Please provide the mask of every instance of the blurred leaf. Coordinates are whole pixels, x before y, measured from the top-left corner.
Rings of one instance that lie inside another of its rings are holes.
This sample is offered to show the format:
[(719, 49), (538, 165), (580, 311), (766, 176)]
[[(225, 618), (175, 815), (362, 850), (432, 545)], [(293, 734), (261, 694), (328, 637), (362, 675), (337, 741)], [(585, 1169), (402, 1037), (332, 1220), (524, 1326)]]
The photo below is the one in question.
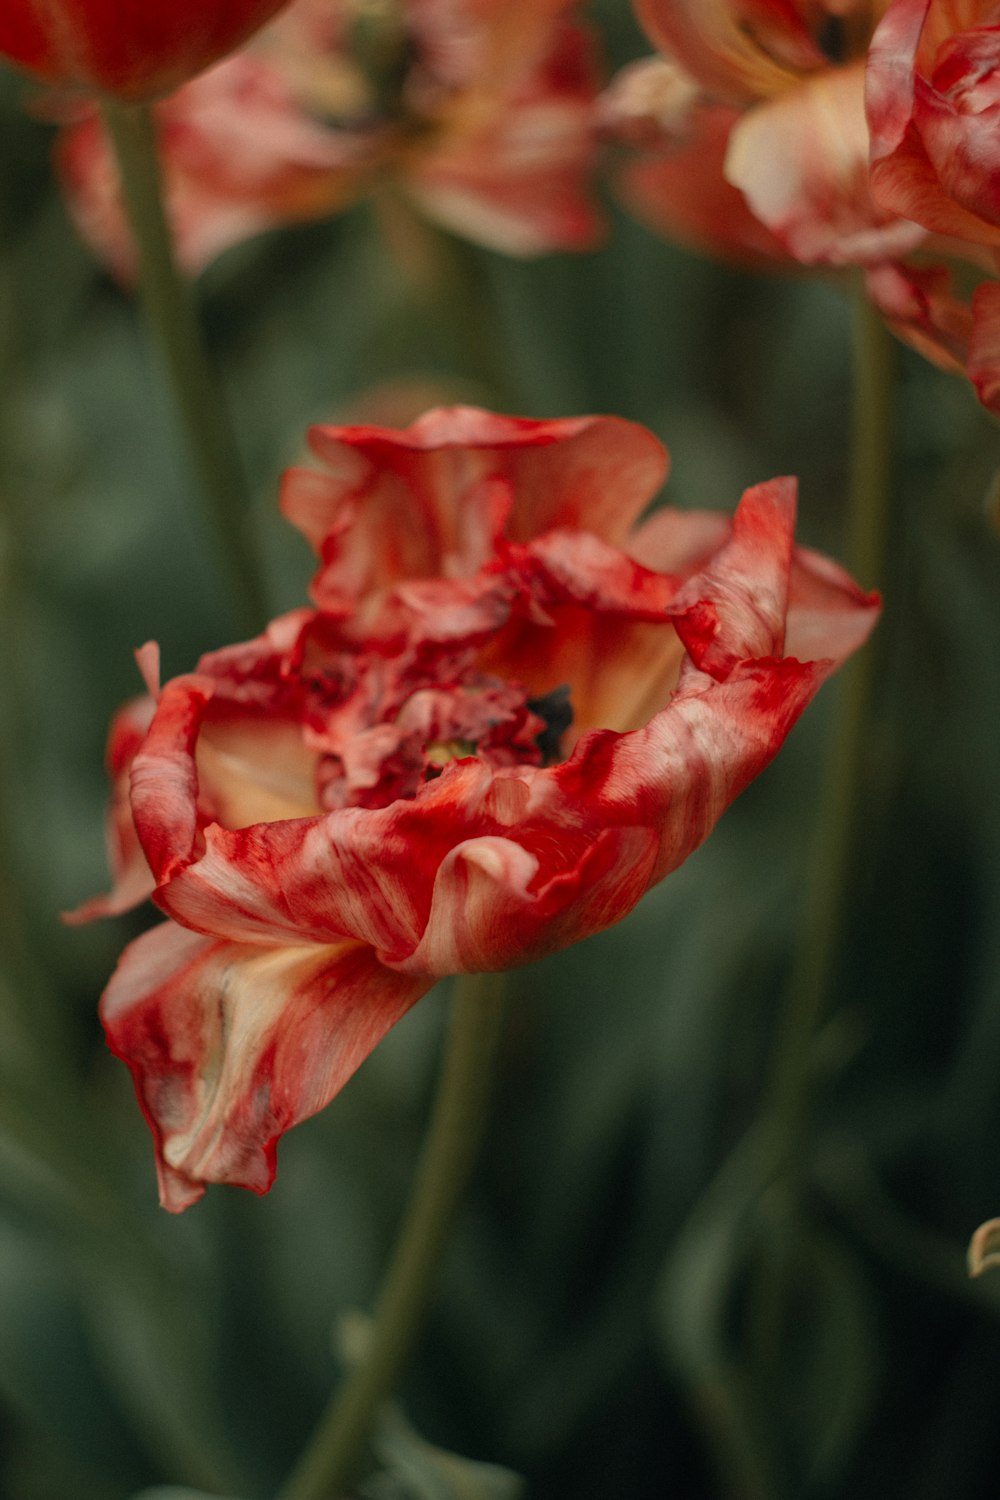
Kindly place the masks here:
[(392, 1495), (400, 1500), (518, 1500), (525, 1493), (523, 1480), (508, 1469), (458, 1456), (430, 1444), (420, 1436), (394, 1405), (383, 1408), (372, 1444), (379, 1459), (388, 1466), (387, 1473), (376, 1476), (361, 1489), (362, 1494), (376, 1500)]
[(157, 1486), (152, 1488), (145, 1489), (134, 1496), (132, 1500), (237, 1500), (234, 1496), (218, 1496), (205, 1491), (173, 1486)]
[(197, 1297), (177, 1286), (95, 1278), (91, 1280), (85, 1304), (96, 1349), (129, 1411), (136, 1430), (162, 1462), (204, 1484), (230, 1487), (241, 1471), (223, 1427), (213, 1382), (217, 1363), (213, 1357), (211, 1331), (204, 1323)]
[(753, 1388), (732, 1335), (732, 1310), (736, 1289), (754, 1245), (757, 1208), (761, 1192), (756, 1135), (750, 1134), (741, 1142), (705, 1192), (677, 1240), (662, 1277), (657, 1304), (659, 1324), (669, 1358), (689, 1390), (708, 1433), (714, 1457), (734, 1494), (744, 1494), (748, 1500), (775, 1500), (785, 1492), (779, 1481), (759, 1392)]
[(110, 1490), (114, 1474), (136, 1483), (142, 1476), (138, 1453), (110, 1394), (94, 1368), (77, 1306), (67, 1285), (62, 1258), (34, 1235), (0, 1227), (0, 1391), (6, 1404), (19, 1414), (35, 1436), (39, 1482), (47, 1473), (50, 1486), (56, 1473), (73, 1475), (80, 1493), (102, 1493)]
[(776, 1421), (789, 1412), (800, 1471), (823, 1493), (839, 1479), (873, 1407), (882, 1372), (881, 1340), (874, 1299), (860, 1261), (828, 1234), (807, 1228), (799, 1247), (796, 1283), (789, 1289), (790, 1309), (782, 1360), (783, 1399)]

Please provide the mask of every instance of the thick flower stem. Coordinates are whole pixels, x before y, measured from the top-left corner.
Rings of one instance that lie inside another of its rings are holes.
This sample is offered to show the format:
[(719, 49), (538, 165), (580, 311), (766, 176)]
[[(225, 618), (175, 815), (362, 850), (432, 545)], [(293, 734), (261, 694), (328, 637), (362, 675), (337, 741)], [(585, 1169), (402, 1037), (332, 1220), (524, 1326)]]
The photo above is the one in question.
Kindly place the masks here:
[(298, 1464), (278, 1494), (277, 1500), (337, 1500), (350, 1478), (380, 1402), (390, 1393), (409, 1353), (429, 1299), (433, 1279), (459, 1198), (473, 1165), (486, 1117), (494, 1060), (501, 1034), (503, 974), (464, 975), (457, 981), (450, 1032), (435, 1103), (407, 1211), (377, 1303), (365, 1351), (333, 1399)]
[(139, 254), (141, 292), (148, 324), (163, 359), (180, 416), (227, 565), (238, 626), (248, 635), (257, 634), (267, 616), (264, 589), (248, 533), (247, 487), (236, 446), (204, 344), (190, 284), (178, 268), (164, 210), (154, 120), (149, 106), (125, 104), (108, 99), (102, 103), (103, 119), (116, 153), (123, 196)]
[[(811, 1091), (810, 1052), (826, 1014), (842, 930), (845, 901), (857, 852), (859, 807), (875, 658), (870, 645), (845, 667), (838, 685), (840, 697), (834, 713), (834, 728), (821, 798), (798, 941), (781, 1020), (766, 1116), (768, 1145), (782, 1161), (793, 1158), (802, 1140)], [(854, 359), (851, 472), (846, 563), (852, 574), (869, 587), (882, 581), (885, 560), (895, 429), (896, 347), (881, 318), (859, 290), (854, 307)]]

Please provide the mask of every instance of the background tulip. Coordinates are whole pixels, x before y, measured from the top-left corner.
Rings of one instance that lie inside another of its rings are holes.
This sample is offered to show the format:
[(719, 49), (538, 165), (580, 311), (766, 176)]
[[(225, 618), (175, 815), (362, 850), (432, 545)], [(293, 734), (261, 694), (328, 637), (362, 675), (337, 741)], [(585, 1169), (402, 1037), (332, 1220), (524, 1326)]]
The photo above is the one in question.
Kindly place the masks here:
[(281, 9), (287, 0), (153, 0), (133, 5), (121, 0), (8, 0), (0, 16), (0, 54), (49, 82), (128, 100), (142, 99), (168, 92), (237, 46)]
[[(517, 0), (481, 7), (473, 3), (373, 8), (367, 31), (340, 0), (297, 0), (251, 46), (180, 90), (156, 109), (165, 187), (179, 259), (190, 272), (199, 272), (223, 250), (268, 227), (330, 215), (391, 184), (424, 216), (475, 241), (518, 256), (593, 246), (600, 228), (589, 181), (596, 163), (593, 105), (599, 85), (596, 40), (580, 23), (572, 0), (539, 3), (527, 25)], [(119, 194), (111, 148), (95, 111), (66, 126), (56, 151), (70, 209), (85, 238), (124, 281), (135, 280), (135, 254)], [(379, 78), (371, 55), (378, 43), (399, 57), (385, 79)], [(461, 48), (447, 42), (449, 26), (461, 30)]]

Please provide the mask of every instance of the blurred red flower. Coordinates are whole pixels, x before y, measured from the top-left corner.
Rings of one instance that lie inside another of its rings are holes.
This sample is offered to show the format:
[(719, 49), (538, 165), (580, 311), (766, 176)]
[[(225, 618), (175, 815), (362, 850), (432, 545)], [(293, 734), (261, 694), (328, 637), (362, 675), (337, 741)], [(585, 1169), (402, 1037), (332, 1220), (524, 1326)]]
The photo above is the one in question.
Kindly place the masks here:
[(288, 0), (144, 0), (127, 4), (120, 0), (6, 0), (0, 11), (0, 55), (53, 83), (134, 101), (168, 92), (218, 60), (274, 16)]
[(632, 65), (615, 80), (602, 101), (602, 119), (611, 135), (639, 147), (644, 154), (626, 164), (620, 178), (623, 195), (637, 216), (680, 244), (759, 269), (801, 266), (862, 267), (868, 296), (899, 336), (937, 364), (970, 377), (983, 404), (1000, 411), (1000, 290), (992, 278), (962, 295), (972, 265), (993, 273), (1000, 236), (1000, 202), (993, 168), (1000, 89), (995, 68), (1000, 46), (999, 7), (979, 0), (762, 0), (634, 0), (640, 19), (665, 56)]
[(209, 1181), (268, 1189), (279, 1135), (326, 1104), (395, 1021), (442, 975), (514, 967), (614, 924), (703, 841), (727, 805), (771, 759), (821, 682), (868, 635), (878, 608), (835, 564), (793, 545), (795, 481), (779, 479), (747, 491), (732, 521), (714, 513), (662, 510), (635, 524), (665, 475), (666, 454), (650, 432), (615, 417), (530, 422), (461, 407), (433, 411), (403, 431), (367, 427), (313, 428), (311, 445), (326, 467), (287, 475), (283, 509), (320, 553), (313, 607), (277, 619), (259, 639), (205, 656), (195, 672), (155, 689), (152, 655), (142, 657), (157, 702), (130, 706), (113, 729), (115, 891), (79, 915), (119, 910), (147, 890), (170, 919), (128, 946), (101, 1003), (110, 1045), (129, 1064), (157, 1145), (162, 1203), (176, 1211), (198, 1199)]
[[(887, 0), (830, 0), (822, 5), (805, 0), (636, 0), (638, 16), (665, 57), (641, 65), (652, 77), (672, 75), (671, 101), (686, 81), (687, 106), (664, 115), (648, 81), (645, 87), (651, 159), (633, 164), (624, 175), (625, 192), (640, 214), (662, 228), (677, 223), (677, 237), (735, 259), (759, 262), (762, 257), (814, 265), (877, 264), (913, 251), (927, 240), (926, 230), (874, 203), (868, 188), (868, 137), (864, 111), (864, 67), (868, 41)], [(627, 76), (611, 92), (612, 119), (643, 111), (643, 99)]]
[[(298, 0), (250, 48), (197, 79), (160, 105), (157, 112), (170, 212), (181, 260), (191, 272), (201, 269), (225, 248), (270, 226), (332, 214), (365, 193), (392, 182), (427, 216), (480, 243), (517, 255), (592, 244), (599, 224), (587, 190), (594, 155), (593, 104), (599, 84), (591, 36), (571, 20), (576, 0), (544, 0), (527, 8), (511, 0), (435, 0), (380, 6), (349, 0)], [(57, 157), (69, 204), (82, 233), (120, 278), (134, 276), (134, 254), (119, 200), (113, 158), (96, 113), (65, 127)]]
[(982, 0), (895, 0), (873, 39), (867, 75), (867, 111), (871, 134), (872, 196), (888, 211), (904, 214), (939, 236), (948, 236), (951, 253), (979, 270), (963, 279), (975, 283), (971, 294), (959, 295), (952, 274), (944, 266), (928, 271), (898, 265), (884, 280), (884, 307), (900, 334), (939, 362), (967, 372), (984, 404), (1000, 413), (1000, 284), (997, 280), (1000, 223), (1000, 5)]

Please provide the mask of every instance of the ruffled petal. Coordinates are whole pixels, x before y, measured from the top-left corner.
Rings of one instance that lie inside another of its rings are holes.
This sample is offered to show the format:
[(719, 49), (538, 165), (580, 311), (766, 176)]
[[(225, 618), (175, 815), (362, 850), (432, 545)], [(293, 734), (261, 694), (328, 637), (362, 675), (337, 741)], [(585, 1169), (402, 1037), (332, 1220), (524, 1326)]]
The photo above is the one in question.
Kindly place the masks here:
[(111, 1048), (131, 1069), (141, 1105), (155, 1137), (162, 1206), (178, 1212), (201, 1197), (208, 1183), (229, 1182), (265, 1193), (274, 1178), (276, 1141), (284, 1131), (325, 1107), (401, 1015), (430, 987), (428, 979), (392, 973), (378, 963), (371, 950), (353, 943), (337, 947), (253, 948), (200, 936), (167, 922), (128, 945), (101, 1002), (101, 1015)]
[(782, 654), (796, 511), (797, 482), (788, 477), (767, 482), (746, 491), (736, 511), (729, 540), (714, 558), (679, 591), (670, 608), (677, 631), (698, 669), (723, 677), (739, 660)]
[(947, 266), (913, 266), (903, 263), (887, 263), (866, 272), (866, 289), (869, 297), (897, 336), (929, 360), (955, 373), (966, 374), (972, 328), (971, 307), (959, 299), (953, 291), (953, 271)]
[(1000, 108), (995, 81), (1000, 53), (1000, 30), (994, 25), (983, 28), (983, 6), (942, 3), (938, 0), (895, 0), (879, 25), (870, 48), (866, 80), (866, 106), (871, 134), (871, 189), (874, 199), (885, 209), (915, 221), (934, 233), (1000, 248), (1000, 202), (996, 187), (998, 163), (997, 115)]
[(617, 417), (598, 417), (545, 421), (500, 417), (474, 408), (460, 407), (433, 410), (404, 431), (359, 427), (313, 427), (310, 444), (331, 473), (291, 469), (284, 482), (281, 507), (289, 520), (303, 531), (325, 564), (314, 582), (314, 596), (322, 608), (347, 611), (359, 597), (409, 578), (471, 574), (489, 560), (502, 532), (511, 542), (525, 541), (551, 528), (580, 528), (618, 545), (666, 477), (667, 459), (663, 448), (648, 431)]
[[(498, 771), (472, 757), (454, 761), (413, 797), (379, 809), (346, 808), (322, 817), (228, 829), (207, 826), (202, 853), (167, 866), (156, 900), (169, 915), (192, 927), (243, 942), (334, 942), (348, 937), (369, 944), (394, 968), (438, 964), (447, 951), (493, 953), (492, 966), (504, 966), (544, 946), (556, 947), (588, 934), (576, 907), (604, 911), (608, 922), (623, 914), (664, 866), (647, 853), (660, 844), (688, 852), (709, 830), (697, 808), (715, 815), (769, 758), (822, 679), (867, 635), (877, 615), (877, 601), (809, 554), (793, 554), (794, 484), (786, 480), (758, 486), (745, 495), (726, 544), (663, 610), (662, 636), (672, 649), (670, 684), (659, 680), (660, 701), (645, 705), (654, 718), (635, 733), (586, 736), (568, 763), (547, 770), (525, 766)], [(590, 902), (581, 870), (621, 838), (648, 850), (642, 858), (629, 842), (632, 881), (607, 873), (605, 895)], [(469, 905), (457, 936), (447, 937), (442, 912), (456, 913), (460, 890), (483, 893), (492, 881), (499, 891), (474, 903), (489, 931), (472, 924)], [(800, 641), (818, 654), (805, 662), (781, 659), (790, 594)], [(606, 797), (608, 779), (630, 789), (628, 807)], [(691, 653), (674, 699), (666, 701), (683, 657), (678, 637)], [(686, 801), (695, 809), (672, 834), (666, 826)], [(713, 741), (712, 716), (717, 706), (721, 719)], [(651, 747), (663, 746), (667, 758), (661, 765)]]
[(130, 770), (133, 759), (148, 731), (156, 706), (153, 697), (144, 696), (128, 702), (114, 717), (109, 735), (106, 762), (112, 790), (106, 822), (106, 845), (114, 883), (110, 893), (92, 898), (71, 912), (64, 914), (64, 920), (74, 925), (98, 918), (122, 914), (151, 896), (155, 887), (155, 881), (136, 833), (130, 800)]

